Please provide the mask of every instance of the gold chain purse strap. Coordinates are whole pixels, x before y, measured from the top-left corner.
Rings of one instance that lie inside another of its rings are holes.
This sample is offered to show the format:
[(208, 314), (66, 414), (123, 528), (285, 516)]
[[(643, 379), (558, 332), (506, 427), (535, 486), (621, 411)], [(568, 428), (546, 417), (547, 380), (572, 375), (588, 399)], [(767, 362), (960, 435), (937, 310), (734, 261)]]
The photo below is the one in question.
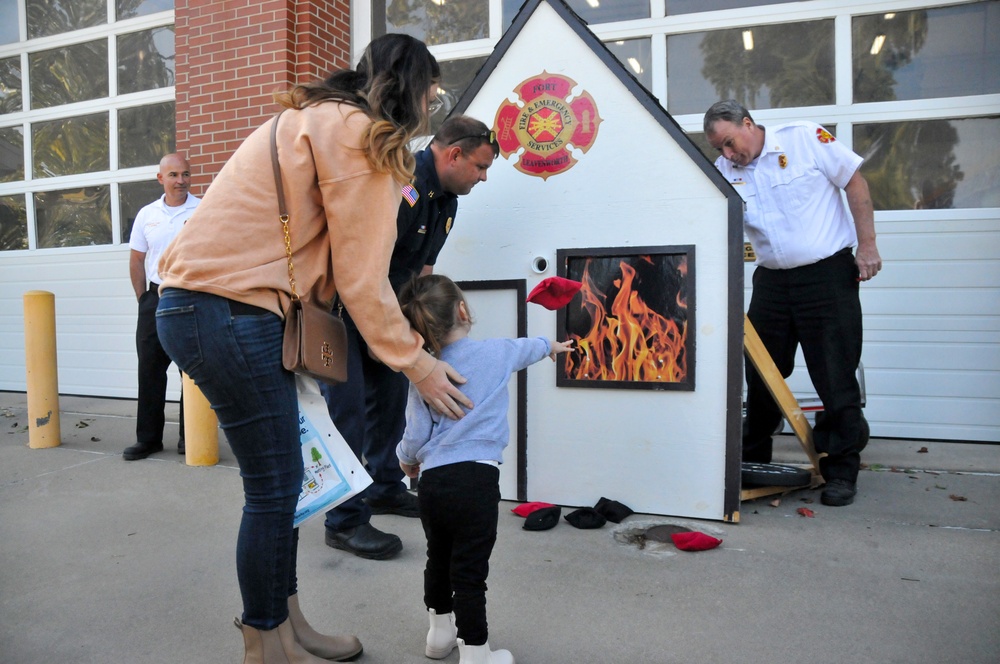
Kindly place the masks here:
[(270, 141), (272, 164), (276, 188), (279, 213), (279, 220), (282, 224), (288, 268), (288, 274), (292, 301), (297, 301), (299, 297), (296, 290), (290, 235), (288, 223), (289, 217), (285, 200), (277, 147), (277, 133), (278, 121), (284, 109), (275, 118), (272, 124)]

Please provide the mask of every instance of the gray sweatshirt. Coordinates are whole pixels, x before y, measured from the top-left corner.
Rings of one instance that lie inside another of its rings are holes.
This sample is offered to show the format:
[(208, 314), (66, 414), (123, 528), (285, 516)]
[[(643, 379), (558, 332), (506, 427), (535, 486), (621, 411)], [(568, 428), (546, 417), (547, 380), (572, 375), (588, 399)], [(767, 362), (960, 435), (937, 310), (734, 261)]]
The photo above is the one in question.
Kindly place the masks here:
[(423, 400), (414, 386), (410, 385), (406, 413), (406, 430), (397, 448), (397, 456), (401, 462), (411, 465), (421, 464), (421, 471), (457, 462), (491, 460), (502, 463), (502, 452), (509, 442), (508, 409), (508, 384), (511, 374), (547, 357), (552, 350), (547, 338), (491, 339), (478, 341), (465, 337), (442, 348), (440, 359), (448, 363), (468, 380), (460, 389), (475, 405), (461, 420), (452, 420), (432, 410)]

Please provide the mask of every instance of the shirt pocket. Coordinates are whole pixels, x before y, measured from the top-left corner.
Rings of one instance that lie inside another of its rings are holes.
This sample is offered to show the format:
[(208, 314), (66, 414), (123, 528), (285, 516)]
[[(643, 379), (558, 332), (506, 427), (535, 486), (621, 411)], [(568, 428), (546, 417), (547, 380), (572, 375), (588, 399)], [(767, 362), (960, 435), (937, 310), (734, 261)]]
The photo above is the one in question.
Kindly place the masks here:
[(790, 167), (777, 171), (771, 179), (771, 193), (776, 204), (783, 212), (795, 214), (803, 212), (813, 188), (810, 172), (806, 169), (789, 166)]

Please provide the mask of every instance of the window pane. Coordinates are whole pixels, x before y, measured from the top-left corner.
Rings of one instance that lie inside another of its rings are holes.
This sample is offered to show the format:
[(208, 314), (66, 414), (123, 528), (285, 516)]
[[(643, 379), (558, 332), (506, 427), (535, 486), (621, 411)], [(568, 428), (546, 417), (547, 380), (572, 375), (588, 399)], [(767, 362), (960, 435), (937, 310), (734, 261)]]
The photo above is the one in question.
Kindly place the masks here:
[(170, 26), (119, 36), (117, 40), (118, 68), (118, 93), (123, 94), (145, 90), (174, 86), (175, 80), (175, 51), (173, 26)]
[(429, 45), (452, 43), (488, 37), (489, 21), (489, 0), (463, 0), (459, 2), (446, 2), (442, 0), (385, 0), (385, 24), (383, 34), (390, 32), (404, 33), (425, 41)]
[(24, 147), (23, 126), (0, 128), (0, 182), (9, 182), (24, 180)]
[(797, 2), (801, 0), (666, 0), (666, 12), (668, 16), (726, 9), (733, 9)]
[(1000, 87), (1000, 3), (990, 2), (909, 12), (887, 13), (853, 18), (853, 56), (854, 102), (864, 102), (921, 99), (997, 93)]
[(20, 57), (13, 57), (0, 60), (0, 114), (3, 114), (22, 111), (21, 74), (21, 66)]
[(107, 0), (25, 0), (27, 12), (27, 31), (29, 39), (62, 33), (107, 23)]
[[(650, 0), (567, 0), (567, 4), (582, 18), (589, 24), (595, 24), (650, 17)], [(504, 29), (508, 29), (525, 0), (503, 0), (503, 21)]]
[(174, 4), (173, 0), (117, 0), (116, 11), (116, 15), (118, 20), (160, 12), (174, 9)]
[(651, 71), (651, 40), (647, 38), (635, 39), (606, 42), (608, 48), (626, 68), (647, 90), (651, 89), (652, 82)]
[(175, 151), (175, 109), (173, 101), (153, 105), (121, 109), (118, 116), (119, 152), (119, 168), (126, 168), (158, 164), (163, 156)]
[(18, 0), (0, 0), (0, 44), (5, 44), (14, 43), (19, 41), (19, 5)]
[(0, 251), (29, 249), (25, 200), (23, 194), (13, 196), (0, 196)]
[(88, 100), (108, 96), (108, 49), (106, 39), (41, 52), (29, 54), (31, 108), (35, 109)]
[(996, 146), (1000, 145), (1000, 115), (998, 117), (895, 122), (858, 125), (854, 127), (854, 149), (866, 159), (861, 169), (869, 185), (876, 210), (973, 208), (1000, 207), (1000, 153)]
[(38, 178), (109, 170), (109, 128), (108, 113), (103, 113), (36, 123), (32, 125), (32, 144), (33, 176)]
[(164, 192), (163, 186), (156, 180), (151, 181), (123, 183), (119, 184), (119, 209), (121, 224), (121, 241), (124, 245), (128, 243), (136, 215), (141, 208), (162, 196)]
[(668, 74), (668, 111), (673, 114), (702, 113), (720, 99), (735, 99), (751, 110), (832, 104), (834, 100), (834, 72), (833, 19), (809, 22), (759, 26), (667, 36)]
[[(430, 134), (434, 134), (451, 111), (468, 87), (486, 59), (486, 56), (473, 58), (440, 62), (441, 72), (442, 77), (440, 82), (441, 96), (444, 101), (444, 107), (431, 118)], [(478, 118), (486, 124), (491, 126), (493, 118)]]
[(34, 199), (38, 248), (68, 247), (110, 244), (112, 239), (109, 197), (109, 185), (103, 185), (58, 191), (38, 193), (34, 194)]

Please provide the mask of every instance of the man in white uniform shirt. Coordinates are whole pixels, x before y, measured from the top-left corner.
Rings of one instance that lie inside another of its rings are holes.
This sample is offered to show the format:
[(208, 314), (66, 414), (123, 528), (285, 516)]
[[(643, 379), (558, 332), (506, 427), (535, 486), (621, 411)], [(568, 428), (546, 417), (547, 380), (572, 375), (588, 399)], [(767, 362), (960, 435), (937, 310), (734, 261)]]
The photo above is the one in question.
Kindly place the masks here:
[[(192, 215), (200, 200), (189, 193), (190, 181), (190, 169), (188, 161), (181, 155), (172, 152), (161, 159), (157, 178), (164, 190), (164, 195), (138, 211), (130, 236), (130, 278), (139, 305), (136, 338), (138, 358), (138, 402), (137, 406), (136, 443), (123, 451), (124, 460), (138, 460), (163, 450), (164, 411), (170, 359), (163, 349), (157, 335), (155, 314), (159, 299), (158, 289), (161, 281), (157, 269), (162, 253)], [(184, 454), (183, 400), (181, 406), (178, 453)]]
[[(817, 418), (814, 436), (816, 450), (827, 454), (819, 463), (826, 484), (820, 498), (825, 505), (841, 506), (853, 503), (860, 464), (860, 452), (866, 442), (859, 385), (856, 376), (862, 349), (862, 317), (858, 283), (872, 279), (882, 267), (876, 244), (872, 204), (868, 186), (859, 169), (863, 159), (837, 141), (826, 129), (812, 122), (795, 122), (766, 128), (755, 123), (746, 108), (731, 100), (715, 103), (704, 116), (704, 129), (709, 143), (722, 154), (714, 164), (740, 194), (745, 204), (744, 226), (757, 258), (748, 317), (783, 376), (791, 375), (797, 346), (801, 344), (809, 375), (825, 409)], [(782, 417), (761, 378), (748, 362), (747, 418), (743, 438), (743, 461), (770, 464), (772, 453), (772, 435)], [(846, 191), (848, 212), (840, 193)]]

